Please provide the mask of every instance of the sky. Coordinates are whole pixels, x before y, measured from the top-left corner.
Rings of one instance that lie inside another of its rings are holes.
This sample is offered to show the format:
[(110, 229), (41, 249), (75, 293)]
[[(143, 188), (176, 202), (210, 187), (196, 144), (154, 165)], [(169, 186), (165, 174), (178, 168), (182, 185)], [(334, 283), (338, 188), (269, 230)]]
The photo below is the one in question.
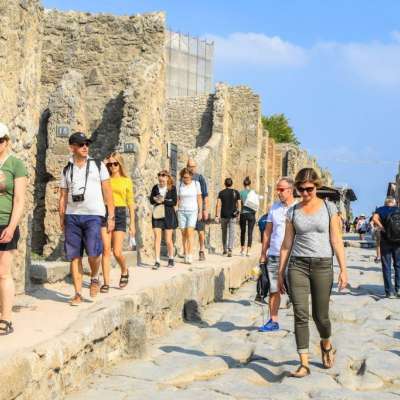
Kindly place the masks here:
[(198, 1), (158, 0), (135, 1), (131, 0), (43, 0), (44, 7), (121, 14), (132, 14), (162, 10), (167, 13), (167, 22), (170, 29), (213, 40), (215, 44), (214, 81), (249, 85), (261, 96), (263, 114), (285, 113), (302, 146), (317, 157), (319, 164), (332, 172), (336, 184), (350, 186), (359, 198), (352, 207), (355, 213), (369, 213), (384, 202), (388, 181), (394, 181), (400, 158), (400, 97), (400, 1), (396, 0), (239, 0), (235, 1), (207, 0)]

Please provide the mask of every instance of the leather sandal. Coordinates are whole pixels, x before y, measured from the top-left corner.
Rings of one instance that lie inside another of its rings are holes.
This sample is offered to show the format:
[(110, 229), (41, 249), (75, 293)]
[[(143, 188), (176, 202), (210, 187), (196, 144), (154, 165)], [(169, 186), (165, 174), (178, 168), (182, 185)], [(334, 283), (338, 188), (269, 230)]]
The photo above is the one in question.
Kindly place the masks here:
[(0, 321), (0, 336), (3, 336), (8, 335), (14, 332), (13, 326), (11, 321), (1, 320)]
[(100, 289), (100, 292), (103, 293), (108, 293), (109, 291), (109, 285), (103, 284)]
[(290, 377), (299, 378), (303, 378), (310, 375), (311, 372), (310, 371), (309, 367), (305, 366), (306, 365), (301, 364), (297, 370), (291, 373), (290, 372)]
[(126, 287), (128, 285), (129, 281), (129, 273), (125, 275), (122, 275), (121, 273), (120, 283), (119, 281), (119, 286), (121, 289)]
[(321, 353), (323, 368), (325, 369), (329, 369), (333, 367), (335, 359), (336, 350), (333, 349), (332, 344), (329, 349), (325, 349), (323, 346), (323, 342), (321, 340), (320, 342)]

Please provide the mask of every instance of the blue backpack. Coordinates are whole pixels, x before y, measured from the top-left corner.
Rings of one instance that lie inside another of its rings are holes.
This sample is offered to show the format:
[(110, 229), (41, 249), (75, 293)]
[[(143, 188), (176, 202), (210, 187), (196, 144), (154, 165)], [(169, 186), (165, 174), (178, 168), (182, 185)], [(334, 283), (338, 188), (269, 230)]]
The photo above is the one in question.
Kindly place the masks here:
[(266, 227), (267, 221), (268, 213), (266, 213), (259, 219), (258, 224), (258, 226), (262, 237), (264, 231)]

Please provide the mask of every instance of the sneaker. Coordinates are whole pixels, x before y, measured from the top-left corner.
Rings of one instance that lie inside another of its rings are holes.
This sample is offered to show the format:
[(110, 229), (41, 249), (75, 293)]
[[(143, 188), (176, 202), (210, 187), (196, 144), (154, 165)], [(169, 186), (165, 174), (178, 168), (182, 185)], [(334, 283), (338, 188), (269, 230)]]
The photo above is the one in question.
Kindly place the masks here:
[(228, 257), (232, 257), (232, 250), (228, 250), (228, 254), (227, 255)]
[(224, 256), (228, 254), (227, 250), (223, 250), (223, 254), (222, 252), (223, 256)]
[(187, 256), (187, 262), (186, 260), (187, 264), (192, 264), (192, 256), (190, 255)]
[(379, 263), (381, 261), (379, 257), (375, 257), (374, 260), (375, 263)]
[(241, 251), (240, 254), (240, 256), (244, 257), (245, 256), (245, 252), (243, 251)]
[(95, 297), (96, 297), (100, 290), (100, 287), (99, 282), (97, 278), (93, 278), (92, 280), (91, 278), (90, 289), (90, 297), (94, 298)]
[(154, 270), (158, 270), (160, 267), (160, 262), (156, 261), (153, 267), (151, 268)]
[(171, 268), (175, 266), (175, 262), (174, 259), (170, 259), (168, 260), (168, 264), (167, 266)]
[(278, 322), (274, 322), (271, 318), (265, 325), (261, 326), (258, 330), (260, 332), (268, 332), (277, 331), (280, 329), (279, 324)]
[(396, 297), (399, 298), (400, 298), (400, 290), (396, 292)]
[(200, 251), (199, 254), (199, 259), (200, 261), (204, 261), (206, 260), (205, 253), (204, 251)]
[(395, 295), (391, 293), (387, 293), (386, 295), (385, 293), (385, 297), (389, 299), (393, 299), (397, 297)]
[(79, 306), (82, 302), (82, 296), (78, 293), (76, 293), (74, 297), (70, 300), (70, 305), (73, 306)]

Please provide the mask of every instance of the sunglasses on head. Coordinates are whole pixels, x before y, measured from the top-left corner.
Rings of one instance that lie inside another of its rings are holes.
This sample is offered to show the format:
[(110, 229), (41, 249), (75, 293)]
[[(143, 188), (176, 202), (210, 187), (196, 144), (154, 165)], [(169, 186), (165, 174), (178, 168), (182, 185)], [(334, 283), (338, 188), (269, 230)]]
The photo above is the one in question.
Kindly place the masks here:
[(109, 168), (113, 166), (115, 167), (119, 166), (119, 163), (117, 162), (108, 162), (107, 164), (107, 168), (108, 166)]
[(312, 193), (314, 191), (315, 187), (315, 186), (311, 187), (298, 187), (297, 190), (301, 193), (307, 192), (308, 193)]

